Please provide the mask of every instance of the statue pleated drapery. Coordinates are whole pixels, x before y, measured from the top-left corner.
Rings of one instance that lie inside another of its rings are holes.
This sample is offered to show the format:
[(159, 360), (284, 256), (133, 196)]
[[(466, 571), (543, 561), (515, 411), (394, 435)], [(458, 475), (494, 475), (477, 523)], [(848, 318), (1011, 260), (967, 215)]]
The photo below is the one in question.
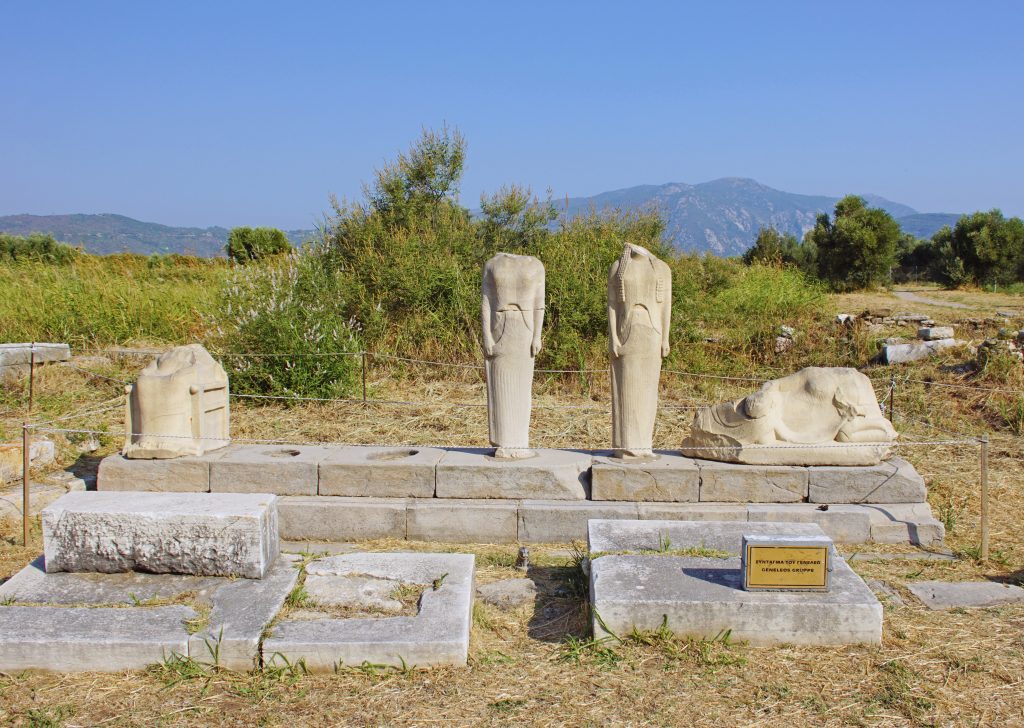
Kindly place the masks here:
[(536, 257), (504, 253), (498, 253), (485, 264), (483, 272), (481, 311), (487, 385), (489, 438), (491, 445), (496, 448), (494, 457), (504, 459), (518, 459), (534, 456), (529, 440), (534, 360), (541, 347), (541, 331), (544, 317), (545, 275), (543, 264)]
[(657, 410), (660, 373), (662, 358), (668, 355), (671, 308), (671, 272), (668, 265), (640, 246), (627, 243), (620, 258), (611, 266), (608, 282), (609, 343), (612, 380), (612, 445), (615, 457), (626, 459), (644, 459), (653, 457), (653, 435)]

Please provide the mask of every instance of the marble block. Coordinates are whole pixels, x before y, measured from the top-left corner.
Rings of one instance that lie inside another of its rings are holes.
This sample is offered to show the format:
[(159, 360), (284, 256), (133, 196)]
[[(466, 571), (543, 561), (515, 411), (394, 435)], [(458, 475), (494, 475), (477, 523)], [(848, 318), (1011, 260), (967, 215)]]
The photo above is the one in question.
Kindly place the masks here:
[(525, 498), (556, 500), (586, 500), (592, 456), (587, 452), (564, 450), (536, 450), (536, 456), (524, 459), (506, 460), (494, 458), (488, 449), (452, 449), (446, 451), (436, 468), (436, 498), (510, 499)]
[(599, 501), (697, 502), (699, 498), (700, 478), (698, 465), (693, 459), (666, 452), (658, 452), (656, 459), (645, 460), (639, 459), (627, 460), (599, 455), (594, 458), (591, 474), (592, 500)]
[(437, 448), (415, 447), (344, 447), (329, 449), (319, 463), (319, 496), (383, 497), (413, 497), (430, 498), (434, 496), (435, 484), (435, 468), (446, 451)]
[(926, 501), (927, 491), (924, 481), (911, 464), (899, 457), (895, 457), (873, 466), (851, 467), (809, 467), (809, 501), (813, 503), (921, 503)]
[(261, 578), (277, 556), (279, 547), (276, 497), (267, 494), (144, 493), (140, 492), (70, 492), (42, 511), (45, 563), (47, 572), (86, 571), (109, 573), (134, 570), (158, 573), (234, 576)]

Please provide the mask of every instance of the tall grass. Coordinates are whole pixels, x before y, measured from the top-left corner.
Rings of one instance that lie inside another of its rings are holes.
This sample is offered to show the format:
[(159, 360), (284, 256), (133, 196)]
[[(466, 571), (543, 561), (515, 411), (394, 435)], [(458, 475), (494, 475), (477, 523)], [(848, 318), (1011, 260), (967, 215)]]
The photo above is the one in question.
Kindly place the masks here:
[(203, 316), (212, 311), (228, 269), (227, 262), (179, 256), (147, 257), (133, 255), (95, 256), (82, 254), (64, 266), (32, 261), (21, 261), (0, 265), (0, 341), (58, 341), (70, 343), (77, 348), (135, 343), (173, 344), (199, 340), (204, 336)]

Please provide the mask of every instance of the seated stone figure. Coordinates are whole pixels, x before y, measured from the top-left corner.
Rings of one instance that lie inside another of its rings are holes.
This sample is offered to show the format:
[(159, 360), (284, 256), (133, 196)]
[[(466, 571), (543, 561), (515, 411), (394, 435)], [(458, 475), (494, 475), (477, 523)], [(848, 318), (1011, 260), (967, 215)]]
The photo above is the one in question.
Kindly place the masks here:
[(227, 445), (229, 434), (229, 401), (228, 378), (225, 371), (200, 344), (176, 347), (159, 356), (141, 372), (135, 384), (127, 387), (126, 443), (122, 451), (127, 458), (146, 459), (163, 459), (204, 453)]
[[(695, 414), (690, 436), (683, 441), (682, 451), (685, 455), (698, 458), (751, 464), (830, 465), (873, 465), (890, 455), (897, 433), (882, 414), (869, 378), (854, 369), (809, 367), (791, 375), (765, 383), (760, 390), (736, 401), (702, 408)], [(826, 445), (822, 447), (798, 447), (801, 445)]]

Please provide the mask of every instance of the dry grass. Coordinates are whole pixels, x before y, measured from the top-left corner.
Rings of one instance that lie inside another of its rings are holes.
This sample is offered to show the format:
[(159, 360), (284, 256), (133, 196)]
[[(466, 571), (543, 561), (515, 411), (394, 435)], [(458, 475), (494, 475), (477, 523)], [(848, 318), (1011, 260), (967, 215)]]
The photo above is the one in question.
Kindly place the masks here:
[[(977, 446), (907, 446), (903, 453), (926, 476), (932, 510), (948, 524), (948, 545), (966, 558), (951, 561), (891, 560), (852, 562), (861, 575), (886, 580), (903, 596), (907, 606), (887, 606), (882, 647), (758, 649), (742, 645), (688, 642), (657, 634), (596, 644), (589, 641), (583, 583), (565, 546), (530, 547), (539, 594), (535, 603), (508, 613), (482, 604), (475, 609), (470, 664), (466, 669), (396, 672), (357, 670), (311, 677), (296, 669), (270, 669), (249, 674), (202, 670), (192, 664), (171, 662), (144, 673), (64, 675), (29, 674), (0, 676), (0, 725), (513, 725), (820, 725), (1024, 725), (1024, 606), (929, 613), (911, 597), (904, 584), (924, 579), (1024, 581), (1024, 546), (1020, 534), (1020, 514), (1024, 512), (1024, 445), (999, 415), (1003, 395), (933, 386), (899, 380), (896, 423), (905, 440), (958, 439), (987, 433), (992, 438), (990, 474), (992, 559), (977, 560), (980, 526)], [(260, 406), (240, 399), (232, 405), (235, 437), (281, 440), (486, 445), (485, 409), (451, 404), (484, 402), (484, 386), (475, 370), (449, 370), (433, 377), (415, 368), (380, 368), (370, 374), (372, 397), (432, 403), (417, 406), (347, 403)], [(533, 432), (537, 446), (600, 447), (610, 441), (607, 375), (598, 372), (583, 379), (538, 379)], [(105, 402), (120, 393), (117, 383), (89, 379), (67, 368), (44, 367), (37, 382), (37, 417), (47, 419)], [(361, 545), (368, 549), (469, 551), (478, 555), (477, 583), (515, 577), (515, 546), (472, 546), (376, 541)], [(115, 409), (68, 423), (109, 431), (98, 453), (80, 454), (76, 434), (58, 435), (60, 465), (86, 470), (121, 443), (122, 411)], [(662, 385), (663, 404), (692, 405), (744, 395), (752, 384), (665, 375)], [(951, 352), (943, 358), (898, 370), (901, 378), (1020, 388), (1020, 382), (958, 369), (965, 352)], [(0, 526), (0, 579), (17, 571), (41, 551), (37, 525), (28, 548), (19, 547), (20, 527)], [(655, 441), (665, 448), (677, 447), (692, 416), (689, 410), (662, 408)], [(22, 393), (8, 388), (0, 401), (0, 425), (9, 438), (20, 432)], [(88, 368), (124, 380), (141, 366), (140, 360), (91, 361)], [(837, 297), (836, 311), (871, 307), (868, 297)], [(931, 312), (941, 324), (975, 312), (937, 309)], [(979, 293), (979, 310), (1010, 306)], [(888, 384), (889, 370), (871, 371), (880, 391)], [(884, 304), (899, 310), (922, 307), (897, 301)], [(908, 552), (906, 547), (871, 547), (871, 551)], [(582, 405), (591, 409), (555, 409), (546, 405)]]

